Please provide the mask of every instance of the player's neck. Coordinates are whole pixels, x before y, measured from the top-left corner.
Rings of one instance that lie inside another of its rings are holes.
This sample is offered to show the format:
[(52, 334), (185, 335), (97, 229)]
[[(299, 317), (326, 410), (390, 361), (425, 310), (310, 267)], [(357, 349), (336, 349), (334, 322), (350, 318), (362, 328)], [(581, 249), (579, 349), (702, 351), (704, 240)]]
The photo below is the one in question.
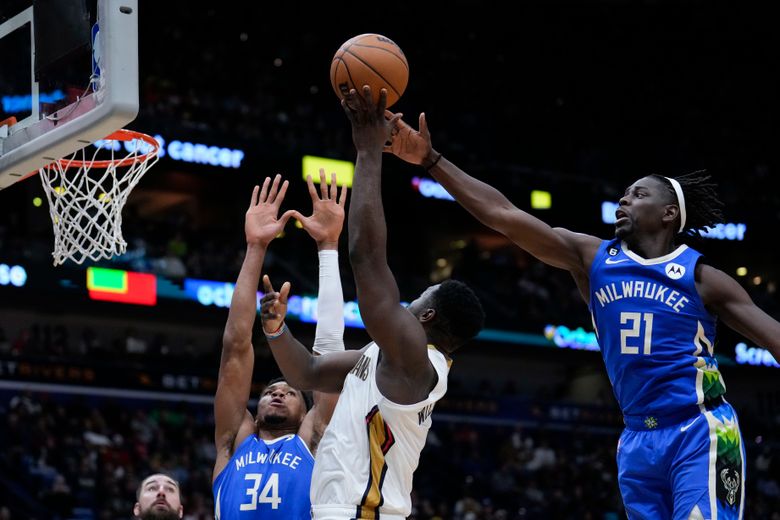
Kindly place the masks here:
[(662, 257), (672, 252), (676, 246), (672, 238), (662, 234), (656, 235), (648, 235), (627, 237), (624, 241), (628, 249), (634, 253), (645, 259), (650, 259)]
[(445, 359), (450, 360), (452, 359), (451, 354), (455, 349), (450, 350), (447, 345), (447, 347), (446, 347), (436, 344), (429, 343), (431, 346), (444, 355)]
[(264, 425), (257, 429), (257, 436), (261, 439), (266, 441), (276, 439), (287, 435), (296, 434), (298, 431), (298, 426), (290, 425)]

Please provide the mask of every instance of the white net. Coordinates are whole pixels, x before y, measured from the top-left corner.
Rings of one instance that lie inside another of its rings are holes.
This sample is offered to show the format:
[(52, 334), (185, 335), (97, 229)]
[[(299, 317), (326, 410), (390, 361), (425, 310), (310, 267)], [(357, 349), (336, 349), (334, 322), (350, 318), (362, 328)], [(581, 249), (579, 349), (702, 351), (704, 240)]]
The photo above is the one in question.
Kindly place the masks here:
[[(108, 139), (96, 143), (93, 152), (85, 148), (77, 151), (71, 156), (40, 169), (39, 173), (48, 201), (54, 232), (53, 262), (56, 267), (69, 259), (79, 265), (89, 258), (94, 261), (109, 259), (126, 251), (127, 244), (122, 235), (122, 210), (130, 192), (149, 168), (157, 162), (159, 147), (152, 138), (146, 137), (155, 144), (140, 139), (122, 140)], [(111, 158), (101, 159), (109, 154)]]

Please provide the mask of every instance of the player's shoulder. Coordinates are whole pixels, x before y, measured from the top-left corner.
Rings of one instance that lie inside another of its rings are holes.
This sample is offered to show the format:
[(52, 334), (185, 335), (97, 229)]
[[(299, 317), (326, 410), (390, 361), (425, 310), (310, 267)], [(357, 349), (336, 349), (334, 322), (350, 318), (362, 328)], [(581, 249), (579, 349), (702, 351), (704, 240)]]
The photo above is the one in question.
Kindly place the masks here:
[(694, 271), (695, 281), (701, 284), (717, 284), (732, 280), (732, 278), (726, 273), (720, 269), (706, 262), (702, 257), (696, 264)]

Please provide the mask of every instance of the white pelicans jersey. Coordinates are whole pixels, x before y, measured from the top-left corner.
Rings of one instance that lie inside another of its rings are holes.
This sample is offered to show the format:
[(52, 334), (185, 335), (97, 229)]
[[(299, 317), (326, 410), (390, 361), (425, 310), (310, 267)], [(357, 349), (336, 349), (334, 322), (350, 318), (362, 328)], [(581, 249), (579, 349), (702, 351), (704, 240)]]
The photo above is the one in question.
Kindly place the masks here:
[(450, 361), (431, 344), (428, 348), (428, 357), (438, 376), (438, 381), (426, 399), (416, 404), (402, 405), (392, 402), (381, 394), (376, 383), (376, 369), (381, 349), (372, 342), (347, 376), (333, 416), (319, 445), (312, 476), (311, 497), (313, 519), (320, 520), (370, 519), (403, 520), (410, 514), (413, 476), (431, 424), (431, 415), (434, 405), (446, 392)]

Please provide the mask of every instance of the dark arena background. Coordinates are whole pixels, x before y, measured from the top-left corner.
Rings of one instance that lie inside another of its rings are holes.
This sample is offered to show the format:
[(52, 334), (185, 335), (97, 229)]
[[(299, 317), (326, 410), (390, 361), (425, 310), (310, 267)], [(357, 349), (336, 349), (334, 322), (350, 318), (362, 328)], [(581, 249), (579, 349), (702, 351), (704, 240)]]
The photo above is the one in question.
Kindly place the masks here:
[[(716, 267), (735, 277), (762, 309), (780, 319), (780, 252), (780, 83), (777, 72), (780, 38), (775, 17), (759, 3), (643, 0), (533, 1), (502, 5), (477, 1), (364, 3), (139, 1), (140, 114), (128, 127), (158, 137), (164, 154), (133, 191), (122, 214), (127, 253), (108, 261), (52, 267), (52, 224), (39, 179), (26, 179), (0, 194), (0, 520), (110, 520), (131, 517), (138, 480), (153, 471), (167, 471), (181, 481), (185, 519), (213, 519), (211, 476), (215, 455), (212, 405), (227, 307), (244, 253), (243, 217), (253, 185), (278, 172), (291, 181), (283, 209), (312, 210), (301, 168), (306, 155), (354, 162), (350, 126), (329, 83), (329, 63), (340, 43), (357, 34), (375, 32), (391, 37), (404, 51), (410, 65), (409, 86), (394, 108), (416, 127), (418, 113), (425, 111), (436, 149), (471, 174), (497, 187), (519, 207), (553, 225), (608, 238), (614, 235), (614, 207), (627, 185), (652, 172), (672, 176), (706, 168), (718, 184), (727, 224), (692, 242)], [(595, 339), (588, 310), (568, 273), (546, 266), (470, 217), (424, 170), (384, 156), (383, 195), (389, 230), (389, 261), (406, 301), (430, 284), (452, 276), (474, 286), (487, 312), (486, 330), (455, 356), (448, 393), (433, 411), (433, 426), (414, 478), (413, 519), (626, 519), (617, 484), (615, 450), (623, 424)], [(738, 412), (747, 455), (746, 520), (780, 519), (780, 368), (768, 353), (723, 325), (715, 348), (731, 403)], [(313, 338), (312, 304), (317, 292), (317, 256), (314, 242), (292, 222), (269, 249), (264, 268), (273, 280), (293, 283), (289, 325), (306, 344)], [(254, 397), (279, 372), (257, 323)], [(339, 254), (346, 302), (356, 301), (347, 253), (345, 227)], [(364, 329), (347, 320), (346, 347), (360, 349), (369, 339)], [(131, 289), (117, 297), (107, 269), (125, 271)], [(3, 118), (14, 113), (11, 99), (4, 97)], [(22, 2), (4, 2), (9, 17)]]

